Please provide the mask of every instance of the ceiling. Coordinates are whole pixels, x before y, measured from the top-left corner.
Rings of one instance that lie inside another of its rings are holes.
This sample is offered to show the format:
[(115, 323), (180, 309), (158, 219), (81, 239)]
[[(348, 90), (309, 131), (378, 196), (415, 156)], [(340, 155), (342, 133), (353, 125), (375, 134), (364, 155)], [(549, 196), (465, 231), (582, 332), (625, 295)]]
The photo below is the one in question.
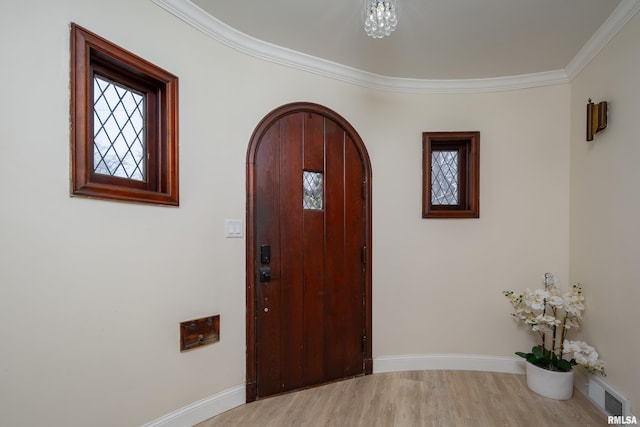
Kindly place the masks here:
[(465, 79), (509, 76), (564, 69), (621, 2), (621, 0), (398, 0), (399, 23), (395, 32), (383, 39), (371, 39), (364, 31), (362, 21), (363, 0), (272, 0), (268, 1), (246, 0), (191, 0), (195, 4), (214, 17), (245, 34), (279, 46), (382, 76), (423, 79)]
[(161, 7), (217, 40), (243, 52), (263, 59), (361, 85), (384, 90), (411, 92), (458, 92), (512, 89), (552, 84), (570, 81), (624, 25), (640, 8), (640, 0), (398, 0), (398, 28), (388, 37), (373, 40), (364, 32), (362, 14), (365, 0), (151, 0)]

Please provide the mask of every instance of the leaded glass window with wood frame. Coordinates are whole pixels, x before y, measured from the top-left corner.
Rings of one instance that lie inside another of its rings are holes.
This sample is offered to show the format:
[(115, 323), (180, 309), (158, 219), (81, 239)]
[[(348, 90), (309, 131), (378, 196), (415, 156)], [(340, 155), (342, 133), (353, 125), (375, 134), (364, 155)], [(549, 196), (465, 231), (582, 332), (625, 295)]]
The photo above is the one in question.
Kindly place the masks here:
[(178, 77), (72, 23), (71, 28), (71, 51), (72, 195), (165, 205), (178, 205)]
[(480, 132), (423, 132), (423, 218), (479, 218), (479, 148)]
[(113, 82), (99, 75), (95, 75), (93, 79), (94, 84), (93, 95), (93, 173), (141, 181), (147, 181), (147, 145), (145, 127), (146, 118), (146, 94), (129, 88), (117, 82)]
[(314, 210), (319, 211), (323, 210), (323, 173), (304, 170), (303, 173), (303, 209), (308, 210)]

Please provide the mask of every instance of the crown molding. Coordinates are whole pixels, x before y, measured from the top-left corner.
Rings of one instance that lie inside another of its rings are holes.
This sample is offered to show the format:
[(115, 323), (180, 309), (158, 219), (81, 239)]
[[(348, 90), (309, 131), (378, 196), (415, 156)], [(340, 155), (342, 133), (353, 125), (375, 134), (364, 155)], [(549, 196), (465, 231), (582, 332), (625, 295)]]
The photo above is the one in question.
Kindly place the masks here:
[(151, 0), (156, 4), (217, 41), (245, 54), (274, 63), (305, 71), (333, 79), (373, 89), (394, 92), (417, 93), (464, 93), (502, 91), (552, 85), (570, 82), (624, 25), (640, 8), (640, 0), (624, 0), (565, 69), (528, 74), (490, 78), (441, 80), (437, 79), (414, 79), (383, 76), (367, 72), (269, 43), (240, 32), (207, 13), (189, 0)]
[(569, 80), (573, 80), (587, 65), (625, 25), (640, 9), (640, 0), (623, 0), (607, 19), (593, 35), (567, 66), (565, 69)]

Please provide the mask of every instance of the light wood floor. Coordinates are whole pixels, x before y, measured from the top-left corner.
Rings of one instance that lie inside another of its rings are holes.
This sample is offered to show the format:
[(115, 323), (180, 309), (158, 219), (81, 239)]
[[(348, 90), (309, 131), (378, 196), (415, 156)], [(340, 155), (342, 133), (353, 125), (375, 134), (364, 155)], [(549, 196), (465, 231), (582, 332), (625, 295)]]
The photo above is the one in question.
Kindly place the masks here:
[(607, 417), (582, 394), (576, 390), (572, 399), (565, 401), (558, 401), (542, 397), (529, 390), (524, 375), (469, 371), (413, 371), (377, 374), (356, 378), (314, 388), (261, 400), (236, 408), (197, 425), (196, 427), (242, 426), (278, 427), (289, 426), (391, 426), (494, 427), (499, 426), (530, 427), (568, 427), (607, 426)]

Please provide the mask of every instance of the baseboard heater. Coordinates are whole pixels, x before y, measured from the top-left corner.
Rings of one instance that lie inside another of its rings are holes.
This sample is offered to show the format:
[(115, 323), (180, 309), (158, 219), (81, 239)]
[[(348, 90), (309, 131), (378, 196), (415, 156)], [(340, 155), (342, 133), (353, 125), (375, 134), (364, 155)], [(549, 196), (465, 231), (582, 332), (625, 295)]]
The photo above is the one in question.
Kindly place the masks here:
[(588, 383), (588, 397), (604, 412), (613, 416), (631, 416), (630, 407), (630, 401), (607, 383), (599, 377), (594, 376), (590, 376)]

